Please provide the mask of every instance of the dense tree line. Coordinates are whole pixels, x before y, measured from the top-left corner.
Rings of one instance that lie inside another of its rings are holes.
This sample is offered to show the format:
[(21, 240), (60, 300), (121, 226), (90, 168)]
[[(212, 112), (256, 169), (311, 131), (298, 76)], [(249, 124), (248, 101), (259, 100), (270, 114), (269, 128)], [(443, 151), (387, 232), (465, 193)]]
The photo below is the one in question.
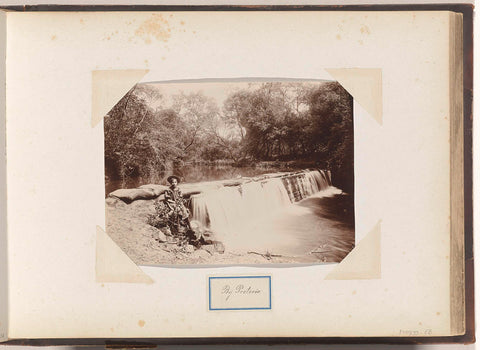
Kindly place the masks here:
[(106, 175), (111, 179), (141, 176), (145, 177), (172, 169), (179, 164), (192, 161), (211, 161), (228, 159), (236, 166), (253, 165), (257, 162), (270, 160), (281, 161), (303, 160), (312, 162), (318, 167), (330, 169), (336, 185), (348, 192), (353, 191), (353, 99), (336, 81), (314, 84), (270, 82), (250, 86), (230, 94), (220, 108), (215, 101), (200, 92), (187, 94), (183, 93), (173, 96), (168, 107), (164, 97), (154, 87), (147, 85), (136, 85), (109, 113), (104, 121)]

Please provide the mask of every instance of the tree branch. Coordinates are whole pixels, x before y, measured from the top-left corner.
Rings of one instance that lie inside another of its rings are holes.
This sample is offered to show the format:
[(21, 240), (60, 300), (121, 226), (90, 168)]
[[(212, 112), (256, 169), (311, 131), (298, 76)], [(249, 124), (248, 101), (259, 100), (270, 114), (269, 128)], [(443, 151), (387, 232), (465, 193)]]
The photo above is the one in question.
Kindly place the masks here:
[(198, 132), (199, 128), (195, 128), (195, 130), (192, 138), (190, 143), (184, 148), (184, 152), (186, 152), (189, 147), (191, 147), (195, 140), (197, 132)]
[(132, 136), (136, 134), (136, 133), (140, 127), (146, 116), (148, 112), (148, 109), (145, 109), (145, 112), (140, 121), (137, 125), (137, 126), (132, 135)]

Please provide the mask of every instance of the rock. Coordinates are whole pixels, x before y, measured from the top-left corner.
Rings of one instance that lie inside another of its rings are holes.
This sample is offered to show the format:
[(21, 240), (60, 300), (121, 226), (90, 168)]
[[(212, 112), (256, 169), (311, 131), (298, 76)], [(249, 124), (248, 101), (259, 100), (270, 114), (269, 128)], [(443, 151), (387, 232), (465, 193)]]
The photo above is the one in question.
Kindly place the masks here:
[(231, 187), (232, 186), (238, 186), (244, 183), (244, 180), (241, 179), (237, 180), (233, 179), (235, 180), (226, 180), (222, 182), (223, 186)]
[(206, 244), (212, 244), (219, 239), (212, 231), (207, 230), (202, 233), (203, 240), (204, 240)]
[(159, 229), (165, 236), (170, 236), (172, 235), (171, 232), (170, 228), (167, 226), (163, 227)]
[(222, 242), (218, 241), (215, 241), (214, 244), (215, 251), (221, 254), (223, 254), (225, 251), (225, 247)]
[(143, 185), (138, 188), (143, 189), (152, 190), (157, 197), (164, 193), (167, 188), (168, 190), (168, 186), (152, 184), (146, 184), (148, 185)]
[(119, 199), (115, 197), (107, 197), (105, 201), (106, 205), (117, 208), (120, 207), (125, 206), (125, 203), (123, 202)]
[(113, 197), (107, 197), (105, 201), (107, 205), (115, 206), (115, 205), (118, 200), (117, 198)]
[(203, 227), (202, 223), (196, 220), (191, 220), (190, 222), (190, 226), (193, 231), (202, 233), (205, 232), (205, 228)]
[(218, 241), (214, 241), (213, 244), (210, 244), (202, 245), (200, 249), (205, 250), (211, 253), (211, 254), (218, 253), (223, 254), (225, 251), (225, 247), (222, 242)]
[(209, 245), (205, 245), (201, 246), (200, 250), (203, 250), (213, 255), (216, 251), (215, 252), (215, 248), (213, 244), (207, 244)]
[(193, 253), (195, 251), (195, 247), (194, 246), (189, 244), (190, 245), (186, 245), (185, 247), (185, 251), (188, 253)]
[(138, 199), (133, 202), (129, 205), (132, 209), (139, 213), (155, 213), (155, 208), (154, 201), (150, 200)]
[(194, 251), (191, 256), (191, 257), (195, 258), (204, 259), (208, 259), (211, 255), (208, 251), (200, 249), (195, 251)]
[(157, 240), (160, 242), (167, 242), (167, 235), (159, 229), (155, 229), (159, 232), (155, 232), (157, 233)]
[(127, 203), (130, 203), (135, 200), (140, 199), (152, 199), (157, 197), (153, 189), (145, 189), (139, 188), (137, 189), (120, 189), (113, 192), (109, 194), (109, 197), (115, 197), (120, 199)]

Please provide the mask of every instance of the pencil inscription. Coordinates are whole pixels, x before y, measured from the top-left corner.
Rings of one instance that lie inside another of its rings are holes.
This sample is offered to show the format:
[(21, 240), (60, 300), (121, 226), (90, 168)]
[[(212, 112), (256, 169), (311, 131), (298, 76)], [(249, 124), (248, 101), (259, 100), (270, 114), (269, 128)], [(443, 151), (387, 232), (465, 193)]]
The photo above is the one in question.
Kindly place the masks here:
[(432, 335), (432, 329), (418, 330), (408, 330), (400, 329), (399, 334), (402, 336), (425, 336)]

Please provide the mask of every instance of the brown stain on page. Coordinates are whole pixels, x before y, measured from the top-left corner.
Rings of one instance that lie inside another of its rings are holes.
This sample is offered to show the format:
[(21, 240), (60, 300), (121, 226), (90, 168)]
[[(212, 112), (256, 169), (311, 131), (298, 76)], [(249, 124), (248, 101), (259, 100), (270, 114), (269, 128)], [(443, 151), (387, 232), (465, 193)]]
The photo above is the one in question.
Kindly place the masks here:
[(368, 35), (370, 34), (370, 30), (366, 25), (362, 25), (360, 29), (360, 32), (363, 34), (368, 34)]
[(145, 323), (145, 321), (144, 320), (140, 320), (139, 319), (138, 324), (140, 327), (144, 327)]
[(146, 44), (150, 44), (153, 39), (166, 42), (170, 37), (170, 30), (168, 21), (160, 14), (152, 14), (148, 19), (141, 23), (141, 25), (136, 29), (135, 34), (139, 38), (143, 39)]

